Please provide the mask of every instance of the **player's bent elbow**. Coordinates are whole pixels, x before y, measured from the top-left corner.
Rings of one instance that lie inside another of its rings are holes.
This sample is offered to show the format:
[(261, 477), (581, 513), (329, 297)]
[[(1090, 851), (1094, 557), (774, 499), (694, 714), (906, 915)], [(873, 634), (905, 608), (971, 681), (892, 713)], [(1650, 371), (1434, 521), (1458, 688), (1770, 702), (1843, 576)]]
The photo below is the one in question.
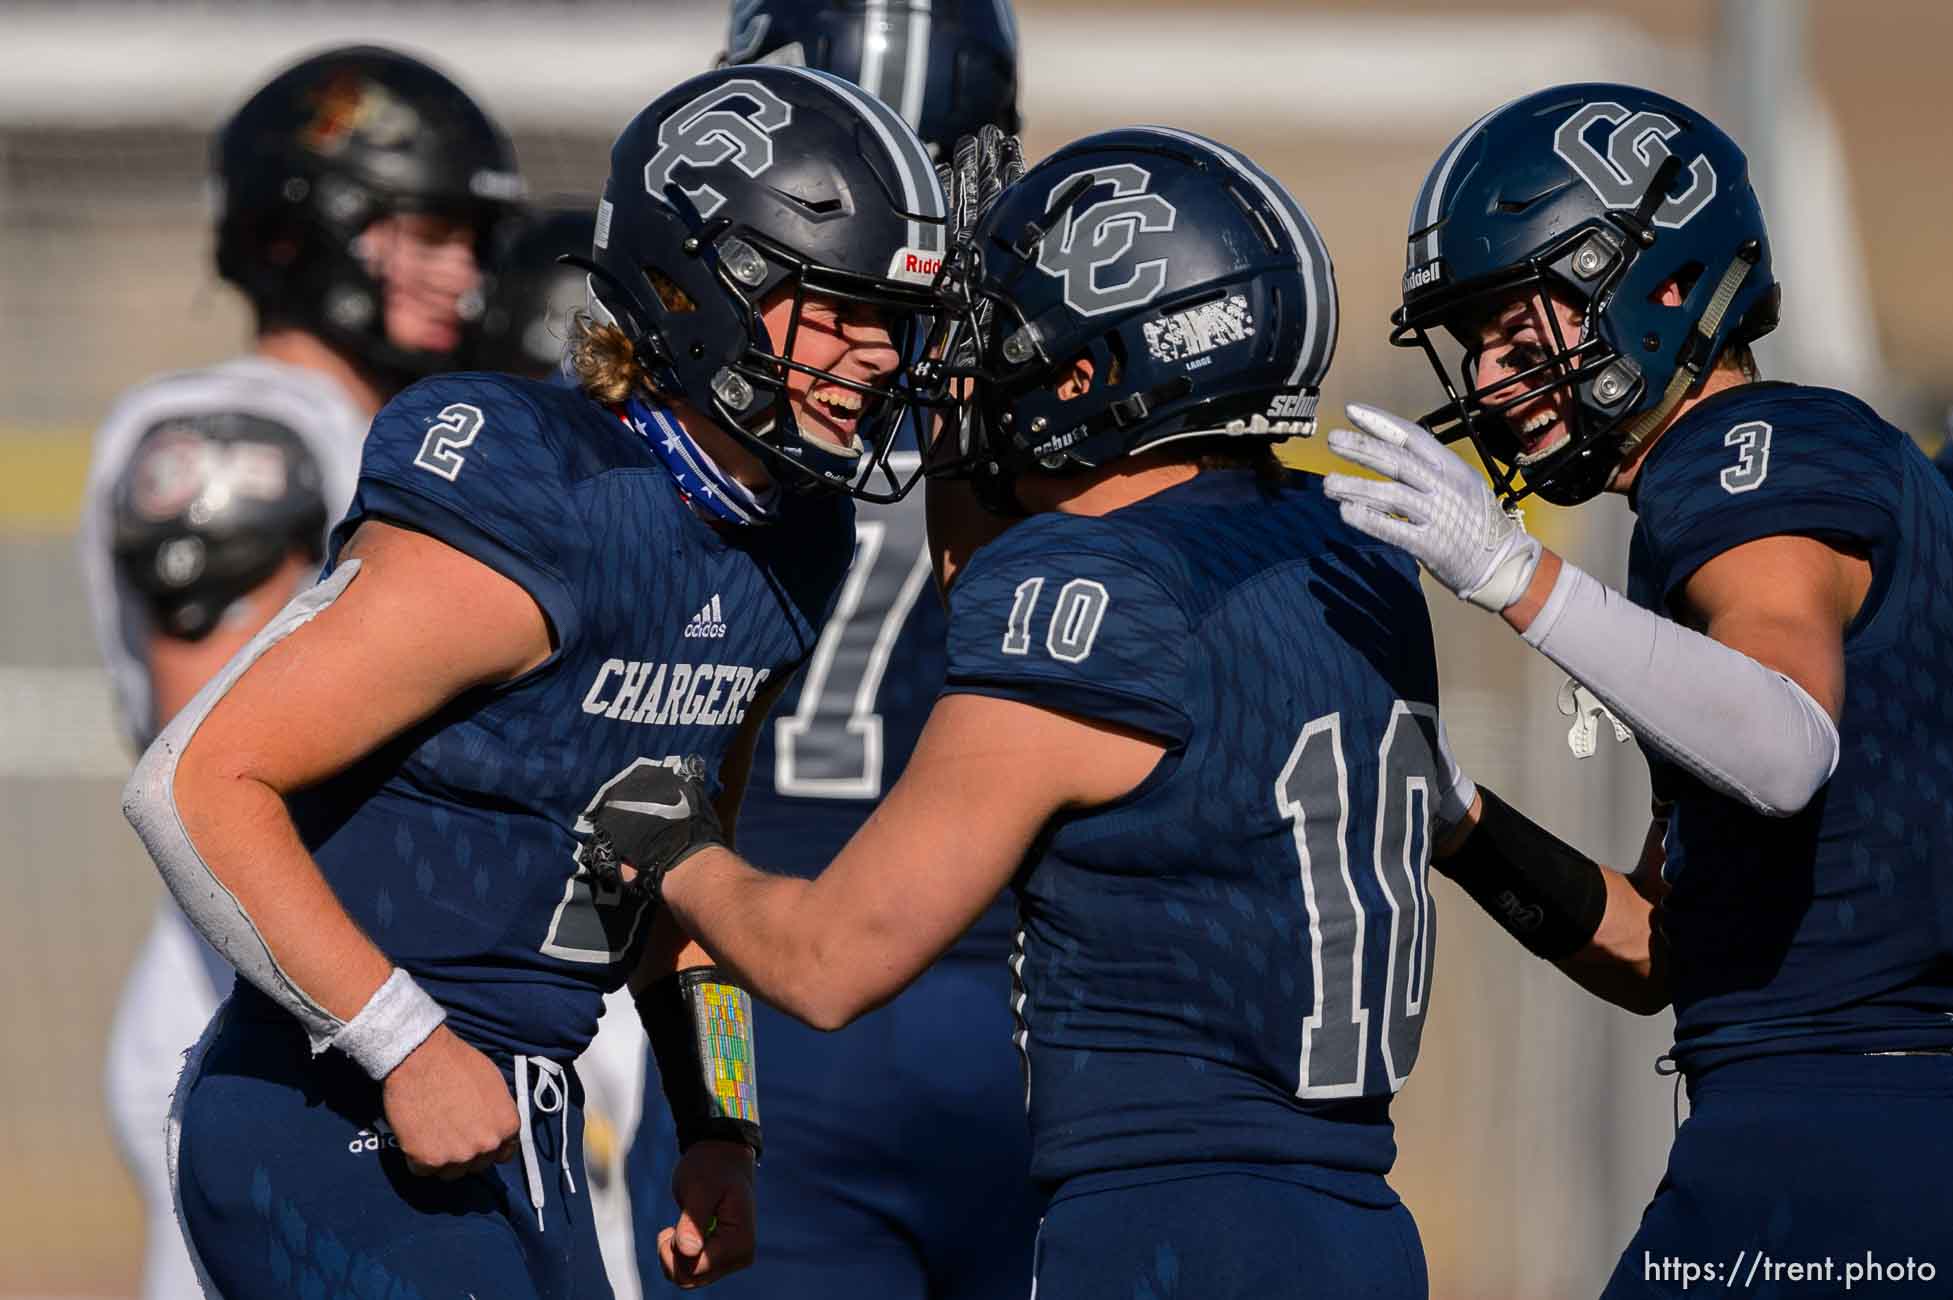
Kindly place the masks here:
[(812, 1028), (825, 1032), (838, 1031), (891, 1000), (901, 986), (886, 987), (876, 972), (866, 968), (866, 963), (852, 964), (844, 959), (817, 951), (807, 964), (803, 977), (797, 981), (792, 1004), (780, 1007)]
[(817, 998), (803, 1001), (798, 1007), (790, 1008), (795, 1016), (810, 1027), (823, 1032), (833, 1032), (846, 1028), (866, 1010), (834, 999)]
[(189, 846), (177, 804), (182, 772), (174, 736), (168, 733), (154, 741), (138, 762), (123, 790), (122, 812), (143, 843), (169, 892), (187, 909), (186, 896), (198, 888), (194, 867), (209, 871)]
[(1767, 817), (1785, 819), (1801, 814), (1828, 782), (1831, 773), (1828, 764), (1822, 769), (1813, 768), (1803, 772), (1783, 774), (1783, 778), (1746, 793), (1749, 804), (1757, 812)]
[(147, 817), (180, 818), (183, 807), (201, 807), (220, 778), (213, 769), (208, 746), (185, 744), (182, 738), (168, 732), (154, 742), (139, 761), (124, 791), (124, 812), (134, 820), (133, 808)]
[(834, 986), (831, 980), (816, 977), (797, 980), (791, 995), (778, 1003), (779, 1008), (811, 1028), (824, 1032), (833, 1032), (846, 1028), (875, 1005), (851, 990)]
[(1833, 776), (1842, 751), (1835, 720), (1793, 679), (1778, 673), (1777, 679), (1794, 704), (1795, 726), (1786, 726), (1779, 740), (1764, 745), (1748, 788), (1736, 790), (1756, 811), (1768, 817), (1787, 818), (1803, 812)]
[(160, 835), (181, 833), (180, 805), (186, 796), (194, 803), (207, 780), (199, 762), (183, 750), (183, 738), (170, 729), (153, 741), (138, 761), (122, 793), (122, 812), (155, 856)]
[(187, 890), (200, 890), (210, 878), (228, 886), (197, 850), (186, 825), (249, 778), (226, 763), (225, 758), (210, 745), (197, 743), (194, 733), (188, 744), (171, 728), (153, 742), (140, 759), (123, 790), (122, 811), (143, 842), (164, 881), (181, 904)]

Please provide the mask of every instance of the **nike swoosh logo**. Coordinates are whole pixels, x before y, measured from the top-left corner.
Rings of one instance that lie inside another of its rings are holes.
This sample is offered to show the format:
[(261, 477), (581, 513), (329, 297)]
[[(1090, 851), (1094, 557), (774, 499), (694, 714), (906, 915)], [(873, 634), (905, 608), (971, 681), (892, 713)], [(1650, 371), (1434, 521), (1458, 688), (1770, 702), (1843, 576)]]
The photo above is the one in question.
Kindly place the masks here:
[(678, 803), (670, 804), (642, 801), (611, 801), (606, 807), (648, 815), (670, 820), (684, 820), (692, 815), (689, 803), (681, 799)]

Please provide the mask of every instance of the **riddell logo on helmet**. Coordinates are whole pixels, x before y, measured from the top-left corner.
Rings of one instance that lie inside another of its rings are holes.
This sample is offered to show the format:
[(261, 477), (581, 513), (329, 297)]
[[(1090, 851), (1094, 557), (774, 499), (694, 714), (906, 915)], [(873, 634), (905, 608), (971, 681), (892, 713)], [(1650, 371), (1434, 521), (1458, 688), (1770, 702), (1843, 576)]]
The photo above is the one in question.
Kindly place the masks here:
[(1443, 276), (1442, 262), (1440, 258), (1422, 266), (1407, 271), (1403, 279), (1403, 291), (1406, 292), (1433, 284)]
[(918, 248), (906, 247), (897, 250), (891, 260), (890, 267), (886, 278), (924, 284), (932, 283), (941, 267), (943, 258), (941, 253)]

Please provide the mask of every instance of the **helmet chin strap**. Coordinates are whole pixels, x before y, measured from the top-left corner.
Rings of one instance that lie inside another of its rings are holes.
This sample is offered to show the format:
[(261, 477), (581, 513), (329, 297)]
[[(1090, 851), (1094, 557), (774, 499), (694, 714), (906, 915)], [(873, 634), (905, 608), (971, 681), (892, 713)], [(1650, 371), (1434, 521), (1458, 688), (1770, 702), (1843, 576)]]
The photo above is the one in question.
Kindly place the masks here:
[(1626, 460), (1669, 419), (1686, 395), (1699, 381), (1713, 357), (1713, 341), (1731, 304), (1758, 260), (1760, 250), (1751, 242), (1742, 247), (1725, 271), (1708, 305), (1696, 323), (1693, 334), (1685, 346), (1683, 362), (1676, 370), (1661, 398), (1653, 408), (1623, 424), (1625, 434), (1621, 443), (1621, 460)]

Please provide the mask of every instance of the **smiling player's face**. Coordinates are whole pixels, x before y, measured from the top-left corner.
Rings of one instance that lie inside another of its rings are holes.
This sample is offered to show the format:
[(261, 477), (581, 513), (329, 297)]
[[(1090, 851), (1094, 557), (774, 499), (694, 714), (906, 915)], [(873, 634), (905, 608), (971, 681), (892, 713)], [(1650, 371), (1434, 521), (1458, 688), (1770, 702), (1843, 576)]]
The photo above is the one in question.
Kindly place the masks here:
[[(1581, 309), (1570, 300), (1555, 294), (1531, 292), (1500, 305), (1477, 327), (1470, 377), (1481, 399), (1495, 406), (1510, 402), (1530, 390), (1560, 377), (1558, 369), (1537, 370), (1549, 358), (1581, 342), (1584, 321)], [(1564, 443), (1572, 428), (1566, 418), (1574, 399), (1570, 388), (1562, 386), (1510, 407), (1503, 415), (1521, 448), (1520, 463), (1535, 461)], [(1577, 368), (1580, 358), (1574, 356), (1568, 364)]]
[[(864, 385), (880, 385), (896, 370), (901, 358), (893, 342), (887, 311), (814, 293), (803, 296), (797, 329), (793, 328), (793, 296), (781, 290), (762, 306), (761, 316), (776, 351), (783, 351), (792, 333), (790, 361)], [(862, 451), (856, 431), (867, 404), (877, 399), (803, 370), (791, 370), (786, 377), (787, 392), (796, 424), (805, 435), (847, 454)]]

